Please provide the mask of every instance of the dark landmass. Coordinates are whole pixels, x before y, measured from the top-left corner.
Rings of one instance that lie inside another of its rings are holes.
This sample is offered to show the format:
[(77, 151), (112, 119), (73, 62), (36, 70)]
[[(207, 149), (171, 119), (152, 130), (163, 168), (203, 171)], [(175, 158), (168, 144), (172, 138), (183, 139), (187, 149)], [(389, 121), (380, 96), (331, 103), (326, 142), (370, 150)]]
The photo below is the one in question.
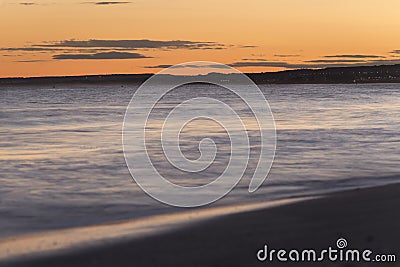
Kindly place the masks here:
[(75, 84), (140, 84), (152, 76), (152, 74), (115, 74), (111, 75), (99, 75), (77, 76), (65, 76), (43, 77), (16, 78), (0, 78), (0, 86), (5, 85), (52, 85)]
[[(307, 69), (291, 70), (276, 72), (250, 73), (247, 74), (255, 83), (260, 84), (332, 84), (341, 83), (345, 84), (354, 83), (400, 83), (400, 64), (394, 65), (369, 66), (349, 67), (340, 67), (320, 69)], [(0, 78), (0, 85), (49, 85), (72, 84), (141, 84), (153, 74), (115, 74), (113, 75), (100, 75), (78, 76), (42, 77), (20, 78)], [(229, 79), (230, 74), (217, 74), (221, 75), (221, 79)], [(208, 75), (216, 75), (214, 73)]]
[(400, 83), (400, 64), (394, 65), (369, 66), (355, 67), (343, 67), (329, 68), (313, 70), (309, 69), (299, 70), (291, 70), (279, 72), (272, 72), (247, 74), (255, 83), (260, 84), (266, 83), (277, 84), (308, 84), (306, 83), (314, 84), (329, 84), (342, 83), (346, 84), (351, 83)]

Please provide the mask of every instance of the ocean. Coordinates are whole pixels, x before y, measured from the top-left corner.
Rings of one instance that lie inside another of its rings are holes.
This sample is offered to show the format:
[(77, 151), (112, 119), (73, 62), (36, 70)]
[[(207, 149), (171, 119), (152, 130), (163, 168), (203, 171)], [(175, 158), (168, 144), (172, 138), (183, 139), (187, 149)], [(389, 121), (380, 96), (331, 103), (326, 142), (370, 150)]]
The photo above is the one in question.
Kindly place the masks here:
[[(125, 163), (122, 142), (122, 128), (126, 108), (137, 87), (127, 85), (59, 85), (54, 86), (24, 86), (0, 87), (0, 238), (42, 231), (105, 223), (158, 214), (181, 212), (184, 208), (174, 208), (156, 201), (143, 192), (133, 180)], [(274, 162), (268, 177), (260, 189), (254, 193), (248, 193), (249, 171), (235, 189), (224, 198), (203, 208), (219, 206), (262, 202), (299, 196), (305, 196), (356, 188), (399, 182), (397, 176), (400, 172), (400, 84), (322, 84), (318, 85), (259, 85), (260, 89), (268, 100), (275, 119), (277, 139), (277, 148)], [(196, 160), (200, 152), (195, 148), (202, 137), (215, 138), (221, 153), (216, 158), (216, 167), (203, 176), (190, 175), (174, 175), (174, 170), (157, 155), (163, 152), (154, 145), (149, 153), (155, 156), (155, 164), (177, 184), (201, 184), (213, 180), (227, 161), (229, 142), (217, 125), (203, 126), (208, 122), (201, 121), (190, 126), (181, 142), (185, 156)], [(198, 96), (211, 96), (234, 107), (241, 107), (228, 91), (222, 88), (197, 84), (179, 88), (158, 107), (157, 119), (169, 107), (179, 104), (180, 100)], [(238, 113), (247, 116), (246, 111), (238, 108)]]

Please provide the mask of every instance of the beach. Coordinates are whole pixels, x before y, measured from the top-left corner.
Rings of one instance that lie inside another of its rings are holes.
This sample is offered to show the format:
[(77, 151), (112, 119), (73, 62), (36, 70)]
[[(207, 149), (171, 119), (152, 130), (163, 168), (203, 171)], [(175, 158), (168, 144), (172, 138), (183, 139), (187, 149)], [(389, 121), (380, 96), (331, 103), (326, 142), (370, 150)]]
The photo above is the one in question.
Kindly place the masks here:
[[(206, 220), (194, 221), (181, 227), (151, 235), (145, 235), (131, 239), (123, 238), (91, 246), (39, 255), (32, 257), (27, 256), (2, 261), (2, 266), (266, 266), (307, 266), (314, 263), (320, 266), (321, 262), (281, 262), (274, 258), (272, 262), (257, 260), (257, 252), (266, 246), (277, 249), (314, 249), (318, 251), (330, 247), (336, 248), (338, 239), (346, 239), (348, 249), (371, 250), (373, 255), (382, 254), (399, 256), (400, 224), (400, 215), (398, 209), (400, 202), (400, 183), (370, 188), (350, 190), (268, 208), (229, 214), (230, 215), (210, 217)], [(377, 266), (377, 262), (331, 262), (325, 259), (323, 266)], [(399, 266), (393, 263), (379, 263), (383, 266)]]

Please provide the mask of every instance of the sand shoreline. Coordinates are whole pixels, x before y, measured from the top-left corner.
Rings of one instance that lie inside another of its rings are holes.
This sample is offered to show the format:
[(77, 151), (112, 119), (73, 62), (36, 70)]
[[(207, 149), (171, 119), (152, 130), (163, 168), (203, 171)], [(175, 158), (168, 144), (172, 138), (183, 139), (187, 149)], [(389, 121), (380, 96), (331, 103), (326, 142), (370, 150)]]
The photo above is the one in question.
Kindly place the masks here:
[(124, 240), (132, 240), (156, 235), (177, 230), (212, 219), (216, 219), (220, 217), (238, 213), (258, 210), (275, 207), (317, 198), (317, 196), (309, 196), (305, 197), (295, 197), (287, 199), (277, 200), (272, 200), (267, 202), (199, 209), (188, 209), (184, 211), (166, 214), (155, 215), (132, 219), (87, 226), (76, 227), (56, 230), (36, 232), (17, 236), (7, 237), (0, 240), (0, 262), (6, 260), (22, 258), (29, 259), (50, 255), (68, 253), (74, 253), (82, 249), (100, 246), (104, 244), (118, 243)]
[[(345, 238), (350, 248), (371, 249), (374, 253), (395, 254), (399, 264), (400, 252), (400, 213), (398, 209), (400, 202), (400, 184), (396, 184), (330, 194), (318, 199), (308, 200), (267, 208), (261, 208), (251, 211), (247, 210), (215, 217), (211, 216), (201, 222), (154, 235), (144, 236), (133, 239), (128, 238), (114, 242), (104, 243), (98, 246), (84, 248), (63, 253), (34, 258), (20, 258), (16, 261), (3, 261), (4, 266), (263, 266), (267, 265), (302, 266), (311, 264), (271, 262), (265, 263), (257, 260), (256, 254), (265, 244), (276, 249), (307, 248), (320, 249), (335, 245), (338, 238)], [(348, 263), (338, 262), (334, 263), (326, 262), (323, 266), (367, 266), (367, 263), (356, 262)]]

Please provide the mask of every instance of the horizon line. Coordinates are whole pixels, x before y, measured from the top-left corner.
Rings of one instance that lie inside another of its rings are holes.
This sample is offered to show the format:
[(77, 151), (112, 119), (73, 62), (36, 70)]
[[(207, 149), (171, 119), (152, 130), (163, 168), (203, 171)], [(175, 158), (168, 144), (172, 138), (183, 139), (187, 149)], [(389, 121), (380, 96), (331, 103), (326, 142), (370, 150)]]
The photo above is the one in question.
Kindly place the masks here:
[[(52, 78), (68, 78), (93, 77), (106, 76), (139, 75), (155, 75), (158, 73), (119, 73), (103, 74), (92, 74), (70, 75), (65, 75), (43, 76), (27, 76), (5, 77), (0, 77), (0, 80), (11, 79), (29, 79)], [(313, 68), (309, 68), (289, 69), (276, 71), (254, 72), (241, 72), (246, 75), (259, 74), (274, 73), (291, 72), (308, 70), (313, 71), (333, 69), (339, 69), (337, 68), (346, 69), (356, 68), (371, 67), (397, 66), (400, 66), (400, 64), (384, 64), (380, 65), (376, 65), (354, 66), (341, 66), (335, 67)], [(228, 74), (236, 74), (234, 73), (226, 73), (210, 72), (205, 74), (192, 75), (195, 76), (202, 76), (209, 75), (215, 73), (227, 75)], [(192, 76), (190, 75), (174, 75), (177, 76)], [(172, 74), (167, 74), (170, 75)]]

